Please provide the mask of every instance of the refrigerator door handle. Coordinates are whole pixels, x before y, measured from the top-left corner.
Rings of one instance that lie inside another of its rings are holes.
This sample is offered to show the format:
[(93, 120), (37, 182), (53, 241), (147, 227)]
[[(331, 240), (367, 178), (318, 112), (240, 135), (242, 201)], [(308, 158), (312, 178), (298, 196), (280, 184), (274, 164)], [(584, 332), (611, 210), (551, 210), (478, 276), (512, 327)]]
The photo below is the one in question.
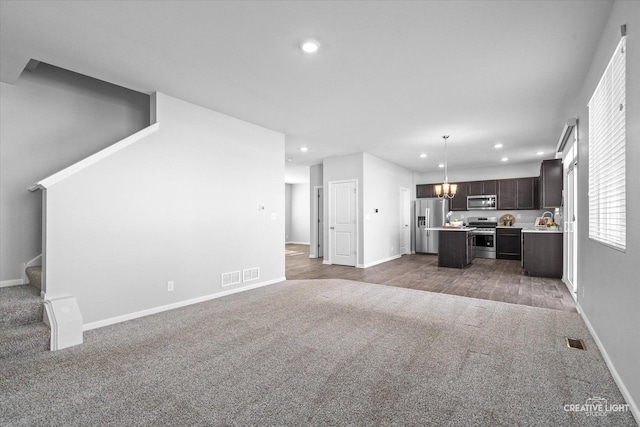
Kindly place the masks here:
[(430, 220), (430, 208), (426, 208), (426, 212), (427, 226), (427, 236), (429, 236), (430, 232), (429, 228), (431, 227)]

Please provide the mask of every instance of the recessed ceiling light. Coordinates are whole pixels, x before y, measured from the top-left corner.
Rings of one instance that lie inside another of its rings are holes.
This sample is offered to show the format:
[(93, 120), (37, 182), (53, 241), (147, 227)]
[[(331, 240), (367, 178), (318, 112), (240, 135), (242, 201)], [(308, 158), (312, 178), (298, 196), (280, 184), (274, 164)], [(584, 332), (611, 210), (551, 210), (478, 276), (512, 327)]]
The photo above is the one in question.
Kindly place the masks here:
[(536, 152), (536, 155), (542, 155), (545, 153), (543, 151), (540, 151)]
[(287, 158), (287, 162), (292, 162), (292, 158)]
[(500, 160), (504, 162), (505, 162), (509, 160), (507, 157), (504, 157)]
[(301, 45), (301, 49), (306, 53), (314, 53), (318, 51), (320, 47), (320, 43), (315, 40), (305, 40)]
[(425, 153), (421, 153), (420, 156), (420, 158), (426, 158), (427, 156), (427, 154)]
[(499, 143), (498, 143), (494, 145), (494, 148), (498, 149), (503, 147), (503, 144)]
[(444, 163), (441, 163), (437, 166), (440, 168), (444, 168)]
[(305, 146), (301, 147), (300, 146), (300, 151), (305, 152), (309, 151), (307, 150), (309, 149)]

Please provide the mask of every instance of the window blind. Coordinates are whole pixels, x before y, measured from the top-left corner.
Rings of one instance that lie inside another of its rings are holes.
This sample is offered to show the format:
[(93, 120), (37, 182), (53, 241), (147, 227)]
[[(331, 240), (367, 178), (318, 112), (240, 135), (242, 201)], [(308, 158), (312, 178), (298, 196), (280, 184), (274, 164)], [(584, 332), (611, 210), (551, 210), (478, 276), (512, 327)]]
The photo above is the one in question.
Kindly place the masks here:
[(626, 186), (625, 153), (626, 79), (626, 37), (622, 37), (588, 105), (589, 111), (589, 184), (589, 238), (622, 251), (626, 250)]

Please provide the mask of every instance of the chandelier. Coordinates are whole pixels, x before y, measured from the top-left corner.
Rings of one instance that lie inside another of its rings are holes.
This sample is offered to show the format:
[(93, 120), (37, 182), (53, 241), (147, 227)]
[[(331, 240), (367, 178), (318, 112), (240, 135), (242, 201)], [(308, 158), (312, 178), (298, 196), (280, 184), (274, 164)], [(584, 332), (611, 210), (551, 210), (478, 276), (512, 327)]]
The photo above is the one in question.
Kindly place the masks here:
[(455, 196), (457, 189), (457, 184), (450, 184), (448, 181), (447, 166), (447, 140), (449, 137), (449, 135), (444, 135), (443, 137), (445, 145), (445, 154), (444, 171), (445, 171), (443, 184), (435, 185), (435, 192), (438, 198), (447, 198), (451, 199)]

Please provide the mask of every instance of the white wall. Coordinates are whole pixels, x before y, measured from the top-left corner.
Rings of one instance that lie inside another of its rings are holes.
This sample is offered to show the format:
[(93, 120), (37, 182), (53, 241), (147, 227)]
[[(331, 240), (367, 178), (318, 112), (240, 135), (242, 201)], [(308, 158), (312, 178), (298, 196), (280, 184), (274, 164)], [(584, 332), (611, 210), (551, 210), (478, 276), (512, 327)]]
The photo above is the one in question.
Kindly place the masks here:
[(42, 63), (33, 72), (25, 71), (14, 85), (0, 83), (0, 236), (0, 281), (16, 280), (22, 277), (22, 265), (42, 252), (41, 193), (28, 193), (27, 188), (36, 182), (128, 136), (149, 125), (149, 96)]
[(310, 243), (310, 232), (309, 225), (310, 209), (309, 205), (310, 201), (309, 190), (309, 184), (304, 183), (300, 184), (291, 184), (291, 231), (288, 241), (293, 243), (308, 244)]
[[(47, 189), (46, 259), (47, 279), (47, 298), (74, 294), (79, 304), (85, 325), (160, 307), (241, 287), (248, 283), (221, 288), (220, 274), (255, 267), (260, 267), (260, 279), (249, 284), (273, 282), (284, 278), (284, 136), (234, 118), (163, 95), (157, 94), (157, 115), (160, 128), (157, 132)], [(167, 281), (175, 281), (175, 291), (167, 292)]]
[[(626, 397), (633, 399), (637, 419), (640, 415), (637, 410), (640, 399), (640, 340), (637, 335), (640, 322), (640, 287), (638, 283), (638, 261), (640, 257), (640, 228), (634, 225), (640, 217), (640, 191), (636, 190), (640, 178), (640, 78), (640, 11), (640, 1), (616, 1), (596, 53), (573, 111), (568, 117), (578, 117), (578, 163), (578, 208), (581, 220), (578, 229), (578, 301), (586, 318), (604, 347), (611, 366), (627, 390)], [(620, 39), (620, 27), (624, 23), (629, 30), (627, 38), (626, 75), (627, 102), (626, 107), (626, 157), (627, 207), (626, 252), (620, 252), (588, 239), (588, 177), (590, 158), (588, 147), (588, 110), (586, 106), (602, 75)]]
[(364, 154), (363, 206), (361, 210), (364, 217), (363, 229), (364, 233), (363, 238), (364, 266), (372, 265), (381, 261), (399, 257), (400, 253), (400, 187), (410, 189), (412, 185), (412, 171), (367, 153)]
[[(367, 153), (357, 153), (348, 155), (325, 158), (322, 169), (325, 193), (325, 218), (329, 218), (328, 214), (329, 182), (356, 179), (358, 183), (358, 249), (357, 266), (362, 267), (373, 265), (399, 256), (400, 220), (400, 187), (411, 189), (412, 183), (412, 175), (411, 171)], [(329, 242), (328, 222), (325, 222), (325, 242)], [(328, 245), (325, 245), (325, 254), (327, 251)], [(377, 208), (379, 213), (374, 213)]]
[(285, 184), (285, 204), (286, 228), (285, 239), (286, 243), (310, 244), (309, 216), (310, 218), (309, 195), (309, 184)]

